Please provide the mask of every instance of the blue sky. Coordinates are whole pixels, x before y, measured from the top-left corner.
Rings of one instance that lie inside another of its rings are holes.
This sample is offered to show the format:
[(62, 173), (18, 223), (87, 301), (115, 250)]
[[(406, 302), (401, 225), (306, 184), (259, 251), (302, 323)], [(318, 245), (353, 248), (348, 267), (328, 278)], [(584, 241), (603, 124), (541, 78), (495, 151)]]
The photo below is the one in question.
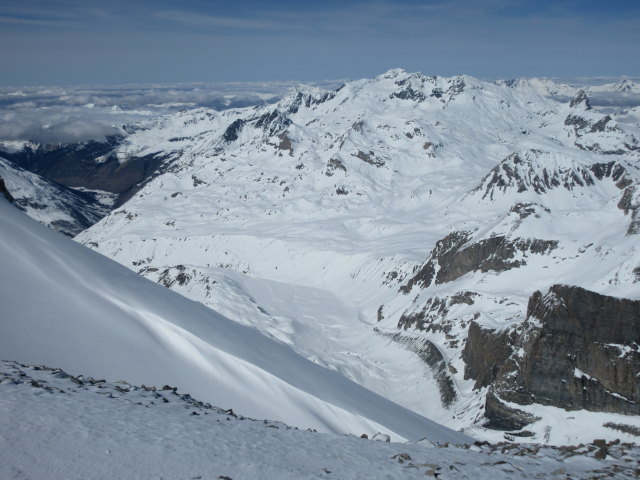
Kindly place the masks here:
[(562, 78), (640, 75), (640, 0), (491, 0), (313, 1), (297, 0), (260, 1), (250, 0), (221, 1), (117, 0), (1, 0), (0, 5), (0, 85), (94, 84), (159, 82), (309, 80), (370, 77), (395, 66), (428, 74), (449, 75), (464, 73), (487, 79), (527, 76), (544, 76)]

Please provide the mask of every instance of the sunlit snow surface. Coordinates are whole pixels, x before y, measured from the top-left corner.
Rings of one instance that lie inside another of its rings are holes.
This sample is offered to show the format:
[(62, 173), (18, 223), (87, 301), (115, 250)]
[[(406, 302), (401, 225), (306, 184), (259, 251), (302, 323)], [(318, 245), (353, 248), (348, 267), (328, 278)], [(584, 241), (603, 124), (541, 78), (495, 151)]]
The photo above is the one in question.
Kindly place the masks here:
[(425, 436), (434, 441), (468, 442), (470, 438), (433, 422), (361, 387), (343, 376), (308, 361), (280, 342), (269, 339), (254, 329), (234, 322), (200, 304), (142, 278), (120, 265), (35, 222), (0, 197), (0, 270), (4, 278), (0, 295), (0, 357), (17, 361), (59, 366), (73, 373), (159, 386), (170, 384), (201, 399), (252, 417), (286, 421), (296, 426), (340, 433), (362, 433), (389, 432), (394, 438), (417, 440)]
[(628, 444), (611, 444), (602, 460), (594, 457), (601, 449), (594, 445), (565, 449), (534, 445), (474, 445), (465, 447), (421, 441), (413, 443), (384, 443), (356, 437), (297, 430), (278, 422), (244, 418), (194, 399), (180, 391), (143, 388), (121, 381), (116, 383), (85, 377), (70, 377), (65, 372), (1, 361), (0, 366), (0, 477), (18, 479), (66, 478), (99, 479), (105, 478), (264, 479), (338, 478), (343, 479), (383, 479), (414, 478), (469, 479), (558, 478), (565, 479), (614, 477), (618, 479), (636, 478), (639, 448)]

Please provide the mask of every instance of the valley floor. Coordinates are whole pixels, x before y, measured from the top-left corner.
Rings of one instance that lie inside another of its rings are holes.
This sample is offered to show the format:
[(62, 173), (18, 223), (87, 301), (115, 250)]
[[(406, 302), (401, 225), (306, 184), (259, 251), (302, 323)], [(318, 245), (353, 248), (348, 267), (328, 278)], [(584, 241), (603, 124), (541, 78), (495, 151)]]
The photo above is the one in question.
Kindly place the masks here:
[(434, 477), (443, 479), (582, 478), (635, 478), (639, 475), (640, 446), (611, 442), (607, 445), (588, 444), (576, 447), (555, 447), (527, 444), (499, 444), (477, 443), (470, 446), (436, 445), (426, 441), (411, 443), (384, 443), (346, 435), (342, 436), (299, 430), (278, 422), (251, 420), (200, 402), (170, 388), (134, 387), (125, 382), (110, 383), (100, 380), (70, 376), (62, 371), (4, 361), (0, 365), (0, 478), (15, 479), (79, 478), (86, 479), (120, 478), (189, 479), (281, 479), (320, 478), (349, 479), (386, 479)]

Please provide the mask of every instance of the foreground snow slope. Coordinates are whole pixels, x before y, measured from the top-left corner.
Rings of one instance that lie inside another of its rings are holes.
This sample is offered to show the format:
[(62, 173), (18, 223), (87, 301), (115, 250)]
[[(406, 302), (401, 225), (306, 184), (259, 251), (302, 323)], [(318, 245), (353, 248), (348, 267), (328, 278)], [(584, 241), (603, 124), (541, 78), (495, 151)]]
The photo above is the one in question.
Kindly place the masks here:
[(0, 270), (4, 277), (0, 294), (0, 353), (3, 358), (26, 362), (56, 365), (68, 370), (116, 380), (124, 378), (134, 382), (155, 385), (171, 384), (200, 398), (254, 417), (282, 420), (298, 426), (336, 432), (360, 432), (390, 431), (396, 438), (413, 439), (427, 437), (435, 441), (465, 442), (469, 438), (445, 428), (368, 391), (340, 375), (305, 360), (288, 347), (261, 334), (255, 330), (231, 321), (204, 306), (142, 278), (116, 263), (38, 224), (3, 199), (0, 203)]
[(354, 437), (300, 431), (278, 422), (252, 420), (239, 417), (170, 390), (155, 391), (120, 382), (116, 384), (88, 378), (74, 378), (61, 371), (28, 366), (0, 361), (0, 477), (21, 480), (37, 478), (97, 479), (110, 478), (230, 479), (234, 480), (263, 479), (414, 479), (420, 478), (509, 480), (515, 478), (636, 478), (640, 448), (623, 443), (598, 446), (592, 444), (570, 448), (555, 448), (536, 445), (527, 446), (478, 444), (467, 448), (443, 445), (437, 446), (425, 441), (404, 444), (379, 442)]

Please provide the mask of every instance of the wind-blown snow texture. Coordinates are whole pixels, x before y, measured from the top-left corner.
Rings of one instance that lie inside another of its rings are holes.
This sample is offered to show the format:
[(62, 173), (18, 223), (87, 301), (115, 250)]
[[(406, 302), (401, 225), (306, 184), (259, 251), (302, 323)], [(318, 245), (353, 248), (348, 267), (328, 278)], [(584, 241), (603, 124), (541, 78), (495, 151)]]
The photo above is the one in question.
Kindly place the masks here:
[(442, 479), (583, 478), (634, 478), (638, 475), (637, 462), (640, 453), (638, 447), (629, 444), (587, 445), (576, 448), (478, 444), (463, 448), (424, 441), (404, 444), (379, 442), (355, 437), (300, 431), (280, 422), (251, 420), (201, 402), (179, 391), (134, 386), (122, 381), (115, 383), (84, 377), (71, 377), (63, 371), (23, 365), (0, 361), (0, 477), (20, 479), (45, 478), (71, 478), (94, 479), (111, 478), (266, 479), (336, 478), (343, 479), (385, 479), (438, 477)]
[[(466, 76), (443, 78), (393, 70), (373, 79), (351, 82), (335, 92), (301, 86), (275, 105), (217, 112), (200, 108), (141, 124), (116, 151), (120, 160), (157, 153), (173, 160), (168, 172), (151, 181), (139, 194), (76, 239), (152, 279), (282, 341), (307, 358), (335, 370), (382, 395), (441, 422), (491, 439), (503, 434), (481, 430), (484, 391), (473, 390), (473, 381), (465, 378), (461, 354), (470, 320), (493, 329), (511, 328), (524, 320), (530, 294), (560, 282), (615, 296), (640, 299), (639, 205), (640, 112), (637, 107), (596, 106), (589, 96), (637, 96), (637, 84), (612, 84), (583, 90), (541, 79), (488, 83)], [(600, 414), (580, 413), (591, 427), (566, 421), (567, 412), (547, 407), (535, 413), (543, 418), (531, 427), (537, 441), (570, 443), (615, 434), (603, 427)], [(446, 271), (437, 258), (447, 252), (456, 261)], [(484, 246), (500, 244), (499, 255)], [(554, 425), (556, 418), (564, 418), (561, 428)], [(451, 251), (439, 239), (453, 242)]]
[(36, 223), (2, 198), (0, 202), (0, 270), (4, 278), (0, 296), (0, 350), (2, 357), (19, 361), (60, 366), (68, 371), (116, 380), (126, 378), (133, 382), (159, 386), (170, 384), (199, 398), (253, 417), (286, 421), (297, 426), (341, 433), (389, 432), (397, 439), (417, 440), (425, 436), (434, 441), (466, 442), (471, 438), (441, 426), (365, 389), (342, 376), (308, 361), (280, 342), (267, 338), (254, 329), (240, 325), (205, 307), (138, 276), (120, 265)]

